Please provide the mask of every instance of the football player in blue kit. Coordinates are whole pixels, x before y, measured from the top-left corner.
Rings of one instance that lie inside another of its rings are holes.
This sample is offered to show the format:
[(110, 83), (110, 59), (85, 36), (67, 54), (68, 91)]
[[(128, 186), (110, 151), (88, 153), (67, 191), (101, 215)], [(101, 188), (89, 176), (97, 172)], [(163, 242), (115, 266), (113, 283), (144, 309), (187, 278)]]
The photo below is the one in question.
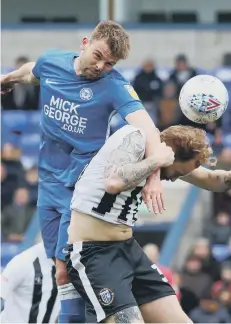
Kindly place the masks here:
[[(68, 236), (67, 231), (70, 221), (70, 206), (74, 185), (86, 166), (102, 146), (109, 135), (110, 120), (116, 112), (130, 124), (143, 130), (147, 138), (146, 157), (153, 155), (153, 148), (160, 143), (159, 133), (148, 115), (134, 90), (127, 80), (112, 67), (121, 59), (126, 59), (130, 51), (129, 36), (119, 24), (111, 21), (106, 21), (98, 24), (89, 38), (85, 37), (82, 40), (80, 53), (55, 50), (48, 51), (39, 57), (36, 63), (32, 62), (25, 64), (21, 68), (2, 77), (1, 82), (3, 89), (10, 89), (14, 83), (27, 83), (40, 84), (41, 94), (41, 139), (38, 168), (39, 172), (38, 211), (42, 236), (48, 257), (56, 261), (56, 277), (61, 303), (61, 312), (59, 318), (59, 323), (71, 323), (84, 322), (84, 305), (74, 288), (69, 280), (64, 261)], [(158, 172), (152, 175), (147, 183), (144, 198), (146, 204), (156, 212), (160, 212), (164, 209)], [(169, 160), (174, 160), (174, 154), (169, 154)]]

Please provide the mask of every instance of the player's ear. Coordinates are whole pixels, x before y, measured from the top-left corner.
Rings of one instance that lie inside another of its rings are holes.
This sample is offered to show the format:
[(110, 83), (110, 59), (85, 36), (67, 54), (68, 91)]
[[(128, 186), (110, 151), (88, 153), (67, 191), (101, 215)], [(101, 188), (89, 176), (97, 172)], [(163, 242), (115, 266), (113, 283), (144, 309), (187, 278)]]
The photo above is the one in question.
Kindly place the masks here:
[(89, 43), (89, 38), (85, 36), (85, 37), (82, 38), (80, 48), (82, 50), (84, 50)]

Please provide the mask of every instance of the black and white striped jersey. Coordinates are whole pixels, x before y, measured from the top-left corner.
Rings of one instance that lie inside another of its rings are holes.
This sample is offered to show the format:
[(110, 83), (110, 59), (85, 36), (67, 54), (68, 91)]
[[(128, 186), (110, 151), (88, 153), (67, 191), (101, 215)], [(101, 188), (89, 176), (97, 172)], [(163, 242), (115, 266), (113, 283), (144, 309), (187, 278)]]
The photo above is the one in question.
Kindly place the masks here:
[(1, 314), (1, 323), (54, 323), (58, 316), (60, 309), (60, 304), (57, 295), (57, 288), (55, 278), (55, 268), (51, 260), (48, 259), (42, 242), (37, 244), (13, 258), (7, 265), (1, 275), (1, 298), (4, 299), (4, 309)]
[[(137, 219), (136, 216), (138, 209), (138, 207), (142, 200), (141, 197), (141, 191), (145, 183), (145, 180), (136, 188), (122, 192), (118, 194), (110, 194), (105, 191), (105, 185), (104, 172), (109, 156), (122, 144), (125, 137), (135, 131), (139, 131), (144, 136), (142, 132), (136, 128), (128, 124), (116, 132), (110, 137), (101, 149), (92, 160), (84, 172), (81, 178), (77, 181), (71, 203), (71, 209), (79, 212), (84, 213), (114, 224), (125, 224), (132, 227)], [(143, 159), (145, 154), (145, 139), (143, 150), (139, 157), (139, 161)]]

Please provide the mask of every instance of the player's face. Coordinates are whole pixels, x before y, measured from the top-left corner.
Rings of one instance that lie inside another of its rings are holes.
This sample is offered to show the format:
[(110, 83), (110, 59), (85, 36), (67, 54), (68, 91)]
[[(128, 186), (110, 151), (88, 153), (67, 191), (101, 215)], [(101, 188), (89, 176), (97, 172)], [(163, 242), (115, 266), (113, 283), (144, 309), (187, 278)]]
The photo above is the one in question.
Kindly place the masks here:
[(92, 79), (96, 79), (101, 76), (106, 72), (110, 71), (117, 62), (118, 60), (114, 57), (111, 56), (109, 48), (105, 41), (101, 40), (90, 41), (86, 38), (83, 38), (81, 47), (82, 51), (80, 55), (79, 63), (79, 67), (81, 71), (82, 75), (83, 75), (87, 78)]
[(174, 164), (168, 167), (164, 168), (161, 169), (161, 179), (163, 180), (167, 180), (174, 181), (178, 179), (178, 178), (186, 175), (190, 173), (199, 166), (197, 159), (193, 159), (191, 160), (186, 162), (182, 162), (178, 161), (174, 163)]

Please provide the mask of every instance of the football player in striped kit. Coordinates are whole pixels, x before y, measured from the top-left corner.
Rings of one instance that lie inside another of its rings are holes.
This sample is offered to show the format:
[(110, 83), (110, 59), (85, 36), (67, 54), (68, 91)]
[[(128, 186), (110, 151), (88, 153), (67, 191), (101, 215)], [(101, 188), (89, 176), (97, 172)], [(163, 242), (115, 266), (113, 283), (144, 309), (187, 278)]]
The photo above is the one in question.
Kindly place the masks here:
[(1, 299), (5, 302), (1, 314), (1, 323), (54, 323), (58, 317), (60, 309), (60, 304), (57, 297), (58, 294), (55, 277), (55, 267), (52, 261), (47, 258), (44, 246), (42, 241), (16, 256), (7, 264), (1, 275)]
[[(162, 132), (161, 137), (162, 143), (156, 147), (156, 153), (149, 158), (145, 158), (146, 137), (143, 131), (127, 124), (112, 135), (91, 162), (76, 185), (71, 205), (72, 213), (69, 233), (70, 253), (67, 260), (68, 273), (73, 284), (77, 290), (86, 301), (86, 320), (89, 324), (93, 322), (122, 323), (190, 323), (191, 321), (181, 308), (173, 289), (158, 267), (150, 261), (132, 235), (132, 228), (137, 218), (137, 210), (141, 200), (141, 191), (149, 175), (157, 168), (161, 168), (161, 179), (173, 181), (179, 179), (211, 191), (224, 191), (231, 188), (231, 171), (210, 170), (201, 166), (210, 163), (212, 151), (206, 140), (206, 133), (202, 130), (187, 126), (172, 126)], [(169, 157), (174, 152), (175, 160), (171, 164)]]

